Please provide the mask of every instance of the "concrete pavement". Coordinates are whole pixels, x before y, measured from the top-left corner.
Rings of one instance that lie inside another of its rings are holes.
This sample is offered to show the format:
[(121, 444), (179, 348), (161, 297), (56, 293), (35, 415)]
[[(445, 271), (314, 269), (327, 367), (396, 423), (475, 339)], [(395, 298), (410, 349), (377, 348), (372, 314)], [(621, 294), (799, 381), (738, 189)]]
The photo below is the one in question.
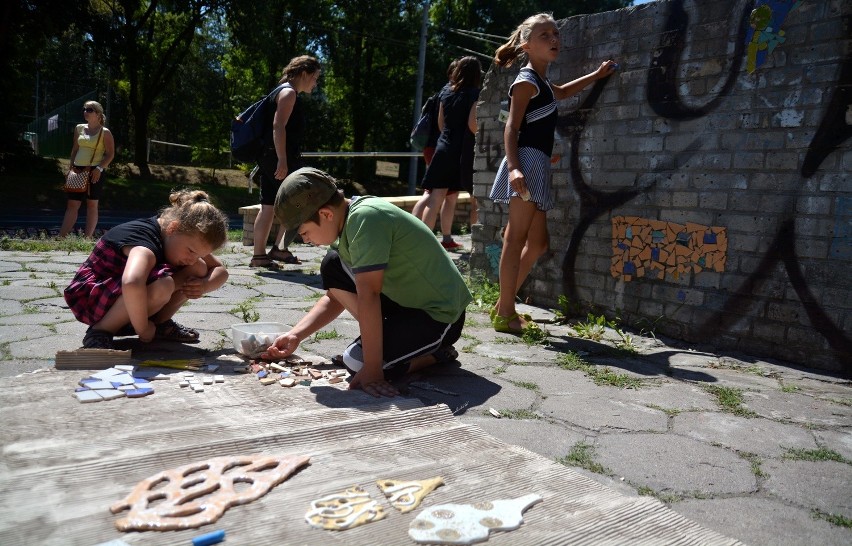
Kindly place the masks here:
[[(445, 403), (461, 422), (476, 425), (497, 438), (566, 465), (625, 495), (651, 495), (665, 502), (671, 509), (710, 529), (749, 544), (851, 544), (852, 538), (852, 386), (848, 380), (798, 366), (739, 355), (721, 355), (710, 349), (632, 334), (633, 352), (613, 349), (622, 338), (610, 328), (598, 342), (578, 337), (576, 328), (550, 323), (554, 315), (547, 309), (524, 307), (547, 329), (547, 340), (529, 345), (513, 336), (492, 332), (486, 310), (470, 309), (456, 364), (437, 367), (400, 385), (405, 397), (415, 397), (427, 405)], [(120, 341), (121, 348), (133, 348), (135, 358), (221, 355), (232, 351), (229, 325), (254, 319), (294, 324), (320, 295), (319, 265), (324, 250), (298, 245), (293, 250), (305, 263), (276, 272), (247, 268), (251, 250), (231, 242), (221, 254), (231, 273), (230, 282), (217, 292), (187, 305), (175, 318), (203, 332), (198, 345), (140, 344), (134, 337)], [(55, 351), (78, 348), (85, 329), (69, 313), (60, 294), (85, 254), (0, 252), (0, 378), (52, 367)], [(330, 357), (339, 353), (357, 333), (357, 323), (347, 314), (302, 345), (300, 353)], [(469, 249), (469, 237), (459, 238)]]

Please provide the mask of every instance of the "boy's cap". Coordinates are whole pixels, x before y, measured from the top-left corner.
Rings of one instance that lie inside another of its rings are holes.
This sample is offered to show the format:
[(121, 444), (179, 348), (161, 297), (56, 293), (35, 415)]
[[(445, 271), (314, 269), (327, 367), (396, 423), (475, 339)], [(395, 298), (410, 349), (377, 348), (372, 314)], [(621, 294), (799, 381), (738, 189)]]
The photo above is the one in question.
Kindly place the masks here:
[(312, 167), (303, 167), (289, 174), (282, 182), (278, 190), (274, 205), (275, 216), (287, 231), (295, 229), (314, 215), (334, 194), (337, 190), (335, 179), (327, 173)]

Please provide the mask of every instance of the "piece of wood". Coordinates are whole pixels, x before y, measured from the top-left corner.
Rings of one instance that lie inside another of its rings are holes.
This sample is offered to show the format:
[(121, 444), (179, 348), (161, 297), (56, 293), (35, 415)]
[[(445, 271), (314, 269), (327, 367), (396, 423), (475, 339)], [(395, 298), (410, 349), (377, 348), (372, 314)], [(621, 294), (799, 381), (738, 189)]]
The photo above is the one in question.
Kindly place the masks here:
[(55, 368), (65, 370), (101, 370), (120, 365), (126, 365), (131, 363), (132, 355), (130, 350), (100, 349), (91, 349), (81, 348), (71, 351), (57, 351), (55, 358)]

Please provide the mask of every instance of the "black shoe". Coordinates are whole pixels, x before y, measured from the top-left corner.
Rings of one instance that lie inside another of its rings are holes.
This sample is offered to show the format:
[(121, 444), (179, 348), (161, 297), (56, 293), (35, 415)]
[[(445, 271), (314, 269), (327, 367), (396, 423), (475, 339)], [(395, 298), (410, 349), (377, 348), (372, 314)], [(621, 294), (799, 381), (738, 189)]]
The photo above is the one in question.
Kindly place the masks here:
[(82, 347), (89, 349), (114, 349), (113, 338), (113, 334), (107, 331), (94, 329), (90, 327), (87, 331), (84, 337)]
[(439, 348), (436, 352), (432, 353), (436, 360), (436, 363), (447, 363), (456, 361), (458, 357), (458, 352), (452, 345)]

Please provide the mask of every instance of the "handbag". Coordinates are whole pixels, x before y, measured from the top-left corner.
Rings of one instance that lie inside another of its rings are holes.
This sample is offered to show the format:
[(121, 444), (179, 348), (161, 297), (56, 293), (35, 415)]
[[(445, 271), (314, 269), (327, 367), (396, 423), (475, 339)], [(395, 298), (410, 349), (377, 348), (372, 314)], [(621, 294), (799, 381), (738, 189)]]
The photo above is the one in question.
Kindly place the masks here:
[(94, 163), (94, 155), (100, 142), (103, 132), (103, 127), (99, 134), (90, 164), (84, 168), (71, 164), (70, 168), (65, 180), (64, 191), (71, 193), (82, 193), (88, 191), (89, 181), (91, 170)]

